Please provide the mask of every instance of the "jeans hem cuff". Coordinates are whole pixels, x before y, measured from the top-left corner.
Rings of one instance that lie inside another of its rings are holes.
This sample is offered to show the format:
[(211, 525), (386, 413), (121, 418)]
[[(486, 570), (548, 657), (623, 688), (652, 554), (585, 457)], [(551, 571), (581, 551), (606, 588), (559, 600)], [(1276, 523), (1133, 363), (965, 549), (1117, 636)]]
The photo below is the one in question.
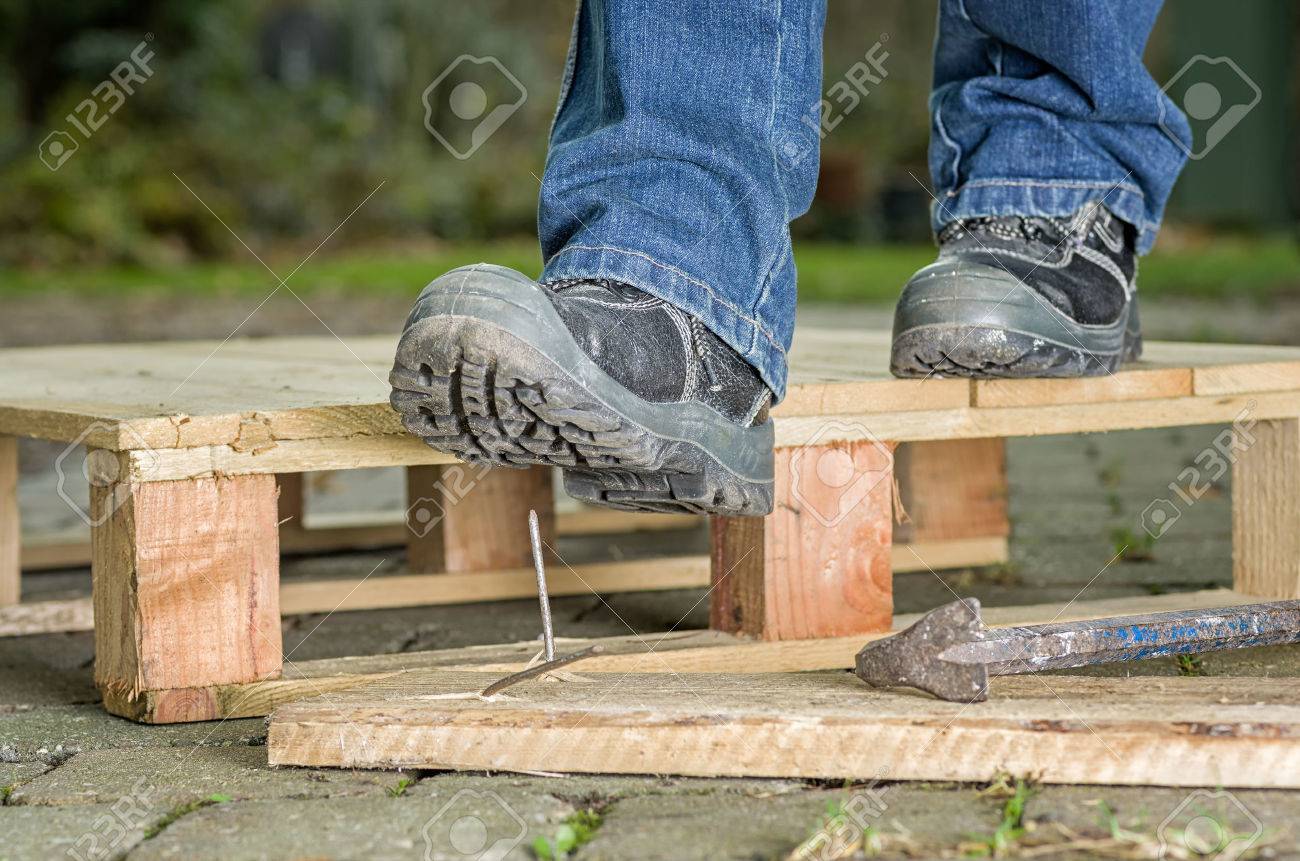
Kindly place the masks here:
[(1125, 181), (1079, 180), (1052, 180), (999, 178), (968, 181), (955, 189), (943, 191), (932, 206), (932, 225), (936, 233), (948, 223), (965, 218), (1011, 215), (1065, 217), (1073, 214), (1090, 201), (1101, 201), (1117, 217), (1135, 226), (1138, 230), (1137, 253), (1144, 254), (1152, 249), (1160, 224), (1147, 218), (1146, 198), (1137, 186)]
[(754, 367), (778, 401), (783, 397), (787, 379), (786, 351), (767, 326), (722, 297), (708, 284), (671, 265), (660, 262), (644, 252), (610, 246), (568, 245), (546, 261), (541, 282), (583, 278), (620, 281), (649, 293), (695, 316)]

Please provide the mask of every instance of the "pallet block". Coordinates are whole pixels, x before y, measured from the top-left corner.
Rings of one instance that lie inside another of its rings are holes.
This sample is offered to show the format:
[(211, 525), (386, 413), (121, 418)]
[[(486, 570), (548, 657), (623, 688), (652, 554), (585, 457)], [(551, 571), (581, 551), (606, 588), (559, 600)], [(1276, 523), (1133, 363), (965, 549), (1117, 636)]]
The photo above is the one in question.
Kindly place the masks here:
[(775, 511), (764, 518), (714, 517), (710, 626), (715, 629), (773, 640), (825, 637), (889, 630), (892, 618), (891, 544), (894, 494), (892, 447), (871, 440), (776, 450)]
[(529, 510), (538, 512), (541, 536), (546, 545), (554, 546), (556, 524), (551, 469), (542, 467), (519, 469), (477, 467), (467, 464), (407, 467), (408, 568), (415, 573), (466, 572), (525, 567), (533, 564), (527, 523)]
[(894, 445), (867, 439), (775, 450), (775, 511), (765, 518), (713, 518), (710, 627), (769, 640), (838, 636), (889, 630), (892, 613), (892, 572), (899, 570), (898, 555), (890, 551), (900, 530), (918, 569), (952, 567), (952, 561), (930, 551), (949, 542), (989, 539), (994, 550), (983, 564), (1005, 561), (1008, 530), (1004, 439), (975, 439)]
[(412, 673), (282, 706), (273, 713), (267, 738), (270, 765), (424, 769), (870, 780), (990, 781), (999, 773), (1026, 774), (1047, 783), (1280, 788), (1300, 788), (1300, 705), (1295, 704), (1294, 680), (1261, 678), (1096, 678), (1072, 676), (1005, 677), (993, 680), (988, 703), (947, 703), (909, 692), (872, 689), (850, 673), (688, 674), (583, 674), (579, 680), (530, 679), (488, 699), (476, 694), (499, 677), (494, 673), (439, 670)]
[(1233, 583), (1242, 591), (1272, 599), (1300, 599), (1300, 418), (1259, 422), (1235, 429), (1233, 480)]
[(152, 719), (159, 722), (216, 718), (215, 703), (205, 694), (211, 686), (277, 678), (282, 666), (276, 488), (273, 476), (261, 475), (169, 482), (92, 484), (92, 573), (95, 614), (95, 677), (110, 712), (136, 716), (136, 701), (147, 691), (156, 703)]

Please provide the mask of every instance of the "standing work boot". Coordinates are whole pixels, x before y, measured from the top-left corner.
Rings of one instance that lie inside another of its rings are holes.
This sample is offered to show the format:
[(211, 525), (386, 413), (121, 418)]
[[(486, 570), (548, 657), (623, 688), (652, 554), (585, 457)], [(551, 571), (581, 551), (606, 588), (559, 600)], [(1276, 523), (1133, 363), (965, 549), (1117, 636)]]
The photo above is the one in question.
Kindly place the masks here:
[(1142, 346), (1136, 302), (1135, 229), (1098, 203), (1087, 205), (1069, 219), (1029, 216), (969, 217), (948, 224), (938, 233), (939, 259), (916, 273), (906, 285), (896, 307), (890, 370), (898, 377), (958, 376), (971, 377), (1065, 377), (1096, 376), (1114, 372), (1123, 361), (1139, 358)]
[(773, 425), (767, 414), (771, 394), (753, 368), (694, 317), (639, 289), (613, 281), (583, 280), (538, 284), (522, 274), (497, 266), (481, 264), (448, 272), (424, 289), (407, 321), (390, 377), (392, 402), (407, 429), (433, 447), (469, 461), (520, 467), (535, 464), (561, 466), (568, 494), (587, 502), (623, 509), (760, 516), (772, 510)]

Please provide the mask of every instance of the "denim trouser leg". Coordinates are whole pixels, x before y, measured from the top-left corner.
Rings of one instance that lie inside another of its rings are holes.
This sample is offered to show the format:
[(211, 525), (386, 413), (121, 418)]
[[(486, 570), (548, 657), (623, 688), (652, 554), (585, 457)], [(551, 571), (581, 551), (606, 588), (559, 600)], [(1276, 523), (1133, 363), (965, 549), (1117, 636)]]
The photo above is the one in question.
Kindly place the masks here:
[(1144, 68), (1141, 54), (1162, 2), (1152, 0), (941, 0), (934, 63), (930, 167), (938, 198), (933, 214), (936, 228), (961, 217), (1013, 214), (1067, 216), (1091, 200), (1104, 201), (1115, 214), (1139, 228), (1139, 250), (1145, 252), (1152, 245), (1167, 198), (1184, 160), (1184, 151), (1170, 135), (1177, 135), (1190, 147), (1187, 121)]
[(583, 0), (551, 141), (539, 207), (539, 230), (545, 264), (543, 279), (608, 278), (632, 284), (695, 315), (750, 362), (779, 397), (786, 383), (786, 355), (794, 325), (795, 275), (787, 224), (810, 206), (818, 171), (816, 128), (800, 120), (820, 98), (824, 0)]

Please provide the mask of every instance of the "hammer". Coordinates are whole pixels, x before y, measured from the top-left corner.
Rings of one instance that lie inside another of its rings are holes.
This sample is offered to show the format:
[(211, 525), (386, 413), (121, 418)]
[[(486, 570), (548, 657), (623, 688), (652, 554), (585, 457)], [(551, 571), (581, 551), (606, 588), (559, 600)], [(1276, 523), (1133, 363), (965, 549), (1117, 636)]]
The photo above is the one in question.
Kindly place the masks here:
[(987, 700), (989, 676), (1021, 674), (1166, 656), (1300, 642), (1300, 601), (1283, 601), (1204, 610), (1178, 611), (1022, 627), (984, 628), (979, 600), (970, 597), (938, 607), (902, 632), (868, 644), (856, 655), (856, 676), (876, 687), (905, 686), (921, 689), (947, 701), (975, 702)]

